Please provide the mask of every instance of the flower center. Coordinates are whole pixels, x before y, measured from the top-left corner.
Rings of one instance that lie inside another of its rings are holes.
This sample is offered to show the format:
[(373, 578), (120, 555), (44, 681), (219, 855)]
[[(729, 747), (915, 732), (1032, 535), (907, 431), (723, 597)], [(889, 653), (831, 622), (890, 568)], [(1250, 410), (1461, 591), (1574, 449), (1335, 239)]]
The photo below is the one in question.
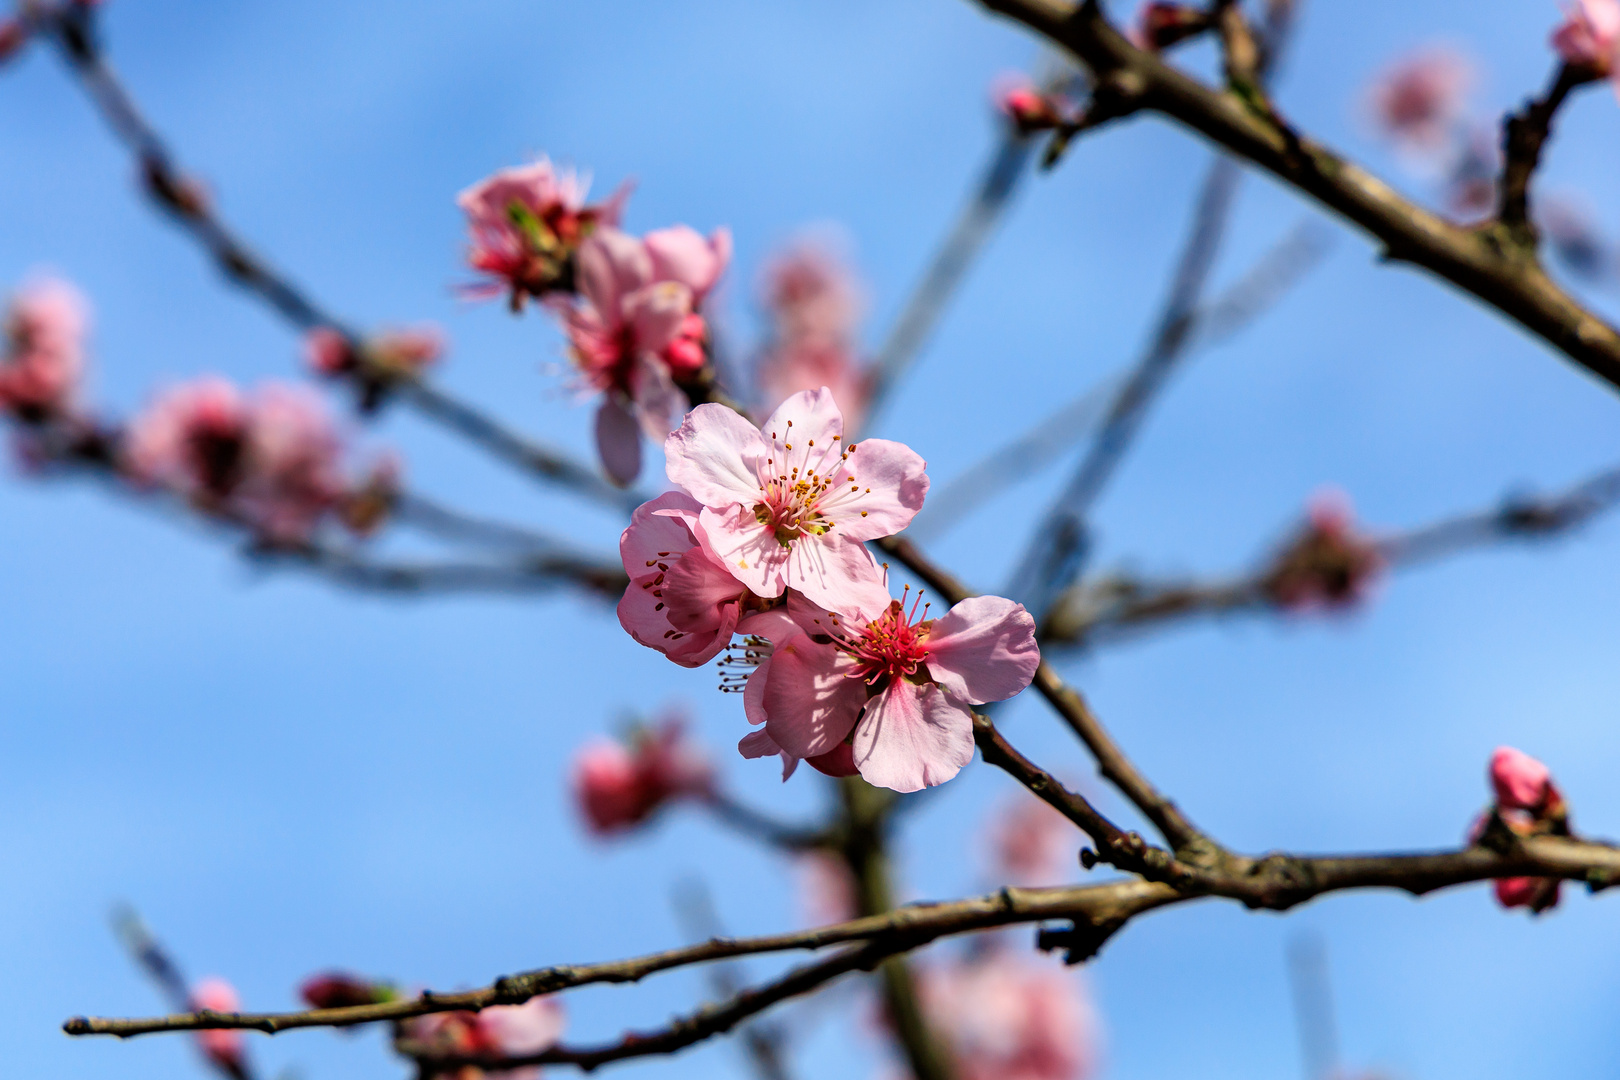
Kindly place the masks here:
[(781, 547), (790, 547), (794, 541), (805, 535), (821, 536), (837, 524), (820, 506), (824, 497), (841, 485), (856, 483), (847, 459), (858, 449), (856, 443), (841, 448), (841, 435), (833, 436), (830, 444), (818, 448), (814, 439), (809, 439), (796, 451), (791, 419), (783, 436), (771, 431), (773, 453), (761, 471), (760, 499), (752, 508), (756, 521), (771, 531)]
[[(926, 618), (929, 605), (921, 605), (922, 593), (920, 589), (908, 612), (902, 600), (892, 600), (881, 616), (865, 625), (858, 635), (836, 638), (834, 644), (857, 662), (850, 676), (874, 685), (881, 680), (909, 679), (915, 682), (929, 681), (925, 666), (928, 655), (926, 642), (933, 623)], [(917, 621), (918, 605), (922, 606), (922, 619)]]

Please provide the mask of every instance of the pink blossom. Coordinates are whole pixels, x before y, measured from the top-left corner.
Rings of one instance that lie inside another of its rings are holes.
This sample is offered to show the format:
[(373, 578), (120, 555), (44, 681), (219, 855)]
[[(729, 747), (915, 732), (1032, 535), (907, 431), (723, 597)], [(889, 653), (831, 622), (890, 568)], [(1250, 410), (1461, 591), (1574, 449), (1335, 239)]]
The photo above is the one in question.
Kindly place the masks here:
[(1398, 144), (1412, 151), (1428, 154), (1444, 149), (1451, 139), (1463, 109), (1465, 95), (1473, 81), (1473, 66), (1456, 52), (1442, 48), (1433, 48), (1403, 58), (1379, 75), (1373, 84), (1371, 98), (1373, 116), (1380, 129)]
[(1333, 608), (1347, 608), (1366, 598), (1370, 586), (1385, 565), (1377, 545), (1358, 531), (1349, 498), (1335, 489), (1325, 489), (1311, 498), (1305, 526), (1277, 557), (1263, 585), (1274, 602), (1285, 608), (1302, 609), (1318, 606)]
[(354, 368), (357, 360), (356, 351), (345, 334), (333, 327), (319, 326), (309, 331), (304, 338), (304, 353), (307, 364), (312, 371), (325, 375), (336, 375), (348, 372)]
[(703, 404), (692, 411), (666, 443), (667, 476), (701, 504), (700, 520), (707, 548), (754, 594), (773, 598), (792, 586), (817, 603), (837, 609), (852, 575), (871, 570), (872, 560), (860, 542), (901, 531), (921, 507), (928, 488), (925, 462), (905, 445), (878, 438), (844, 445), (842, 417), (829, 389), (790, 396), (760, 428), (722, 404)]
[(1520, 810), (1543, 816), (1562, 807), (1563, 799), (1557, 788), (1552, 782), (1548, 767), (1538, 760), (1514, 748), (1504, 746), (1496, 749), (1490, 762), (1489, 775), (1499, 809)]
[(443, 330), (431, 323), (415, 327), (383, 331), (355, 345), (340, 331), (329, 327), (318, 327), (305, 336), (305, 355), (310, 368), (316, 373), (332, 376), (346, 374), (361, 368), (374, 375), (417, 376), (439, 359), (444, 350)]
[(716, 230), (706, 239), (688, 226), (677, 225), (647, 233), (643, 240), (653, 265), (654, 279), (662, 281), (672, 281), (685, 285), (692, 293), (694, 307), (698, 307), (715, 286), (729, 262), (732, 251), (732, 238), (729, 230), (723, 227)]
[(1078, 978), (1060, 963), (992, 946), (989, 951), (953, 965), (924, 970), (921, 986), (924, 1006), (936, 1029), (947, 1036), (961, 1080), (1082, 1080), (1092, 1074), (1096, 1066), (1098, 1034), (1096, 1016)]
[(809, 926), (821, 926), (853, 919), (857, 916), (856, 885), (848, 864), (842, 857), (826, 851), (816, 850), (800, 855), (795, 862), (800, 905), (806, 922)]
[[(195, 1038), (204, 1054), (221, 1070), (238, 1077), (246, 1075), (244, 1036), (241, 1030), (215, 1029), (196, 1031)], [(222, 978), (208, 977), (199, 981), (191, 991), (191, 1004), (194, 1010), (208, 1010), (220, 1013), (234, 1013), (240, 1011), (240, 1000), (233, 986)]]
[(581, 750), (575, 761), (573, 783), (577, 805), (593, 832), (602, 835), (623, 831), (640, 824), (674, 798), (705, 796), (712, 788), (712, 768), (702, 753), (684, 738), (684, 720), (675, 716), (654, 729), (639, 729), (632, 734), (630, 745), (614, 740), (598, 739)]
[(527, 165), (503, 170), (460, 193), (456, 202), (467, 215), (471, 242), (468, 259), (472, 267), (493, 279), (486, 289), (509, 288), (514, 307), (520, 306), (525, 294), (538, 296), (569, 285), (570, 261), (581, 242), (600, 226), (617, 226), (629, 190), (623, 187), (605, 203), (587, 206), (584, 201), (589, 182), (569, 170), (558, 172), (546, 158)]
[(576, 261), (581, 302), (567, 311), (566, 321), (573, 359), (588, 387), (604, 394), (595, 425), (599, 452), (610, 475), (621, 484), (633, 480), (641, 468), (638, 428), (652, 438), (663, 439), (689, 404), (686, 395), (673, 383), (672, 364), (688, 371), (692, 358), (690, 343), (695, 329), (694, 294), (687, 284), (655, 277), (655, 262), (645, 243), (611, 228), (601, 228), (581, 244)]
[(1058, 102), (1053, 98), (1043, 93), (1022, 73), (1010, 73), (999, 76), (992, 86), (992, 98), (998, 109), (1008, 117), (1021, 132), (1027, 133), (1054, 128), (1062, 119)]
[(390, 984), (371, 980), (340, 971), (330, 971), (306, 979), (299, 988), (299, 997), (313, 1008), (323, 1009), (353, 1007), (390, 1001), (398, 997), (398, 990)]
[(305, 387), (267, 382), (249, 398), (224, 379), (210, 376), (168, 390), (130, 424), (124, 449), (125, 467), (138, 482), (175, 491), (207, 510), (229, 516), (254, 529), (266, 542), (288, 544), (305, 541), (322, 517), (341, 503), (348, 491), (340, 466), (343, 445), (329, 413), (316, 395)]
[(774, 409), (794, 393), (828, 387), (851, 429), (859, 429), (870, 392), (869, 379), (857, 360), (856, 328), (861, 304), (860, 288), (846, 265), (825, 248), (805, 241), (788, 248), (767, 266), (763, 300), (772, 320), (772, 336), (756, 364), (761, 400)]
[(1610, 78), (1616, 74), (1616, 56), (1620, 49), (1620, 0), (1577, 0), (1567, 10), (1566, 19), (1553, 33), (1550, 43), (1567, 64), (1585, 69), (1600, 77)]
[(618, 616), (625, 631), (642, 644), (658, 650), (680, 665), (695, 668), (707, 663), (729, 644), (742, 619), (772, 603), (756, 596), (724, 567), (700, 539), (703, 535), (699, 504), (681, 492), (668, 492), (638, 508), (620, 538), (621, 559), (631, 582), (618, 606)]
[(1080, 839), (1073, 825), (1060, 813), (1044, 801), (1024, 795), (1002, 808), (993, 820), (989, 832), (989, 852), (993, 871), (999, 882), (1026, 887), (1046, 886), (1062, 882), (1075, 865)]
[(88, 319), (88, 305), (81, 293), (66, 281), (44, 277), (24, 287), (14, 297), (4, 325), (8, 348), (0, 366), (0, 405), (26, 419), (39, 420), (67, 411), (78, 391), (84, 368), (84, 341)]
[(844, 582), (845, 603), (827, 611), (790, 593), (787, 609), (799, 633), (782, 628), (776, 612), (759, 622), (774, 620), (770, 651), (749, 678), (743, 701), (751, 722), (763, 722), (770, 741), (795, 758), (814, 758), (834, 752), (848, 740), (854, 766), (868, 783), (904, 792), (944, 783), (970, 761), (974, 747), (971, 706), (1009, 698), (1028, 686), (1040, 661), (1033, 619), (1022, 606), (1000, 597), (975, 597), (962, 601), (936, 621), (918, 601), (907, 611), (902, 601), (892, 599), (881, 574), (871, 569)]
[[(423, 1051), (440, 1056), (495, 1057), (523, 1057), (543, 1052), (559, 1040), (565, 1027), (565, 1018), (561, 1003), (552, 997), (535, 997), (520, 1005), (492, 1006), (477, 1012), (466, 1011), (430, 1014), (403, 1021), (404, 1036)], [(535, 1080), (540, 1074), (538, 1067), (529, 1066), (490, 1072), (486, 1075), (503, 1077), (509, 1080)], [(431, 1074), (443, 1080), (470, 1080), (481, 1073), (458, 1071), (454, 1073)]]

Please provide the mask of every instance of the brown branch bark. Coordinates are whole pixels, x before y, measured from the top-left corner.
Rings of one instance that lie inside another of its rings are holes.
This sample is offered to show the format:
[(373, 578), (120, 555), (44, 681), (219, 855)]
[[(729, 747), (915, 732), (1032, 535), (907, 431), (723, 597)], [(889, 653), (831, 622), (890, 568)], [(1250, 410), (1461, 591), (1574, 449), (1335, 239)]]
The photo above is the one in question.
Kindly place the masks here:
[(1060, 0), (979, 0), (985, 8), (1018, 21), (1074, 55), (1100, 80), (1110, 79), (1130, 85), (1141, 107), (1168, 117), (1310, 197), (1381, 243), (1386, 258), (1420, 266), (1512, 319), (1610, 384), (1620, 387), (1620, 333), (1554, 283), (1538, 264), (1534, 249), (1495, 222), (1480, 228), (1460, 228), (1404, 199), (1371, 174), (1279, 121), (1275, 111), (1237, 94), (1207, 87), (1132, 44), (1110, 26), (1095, 0), (1076, 5)]

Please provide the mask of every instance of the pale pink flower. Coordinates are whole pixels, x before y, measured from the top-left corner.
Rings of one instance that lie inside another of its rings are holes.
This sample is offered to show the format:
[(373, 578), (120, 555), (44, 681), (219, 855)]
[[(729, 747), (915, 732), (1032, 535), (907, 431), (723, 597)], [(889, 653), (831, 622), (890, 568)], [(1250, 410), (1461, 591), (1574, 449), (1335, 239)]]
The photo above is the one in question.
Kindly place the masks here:
[(341, 468), (342, 442), (329, 412), (319, 397), (306, 387), (280, 383), (265, 383), (254, 395), (246, 449), (247, 470), (237, 495), (244, 515), (267, 541), (292, 544), (307, 539), (322, 516), (337, 506), (348, 491)]
[(856, 885), (848, 864), (842, 857), (827, 851), (817, 850), (804, 853), (795, 859), (795, 865), (800, 906), (806, 923), (811, 926), (821, 926), (851, 920), (857, 916)]
[(793, 394), (828, 387), (851, 430), (860, 428), (870, 391), (869, 379), (857, 360), (856, 329), (862, 302), (860, 288), (849, 268), (827, 248), (806, 241), (793, 245), (769, 263), (765, 272), (764, 303), (772, 321), (771, 337), (756, 363), (760, 400), (772, 410)]
[(79, 388), (84, 368), (84, 342), (88, 320), (88, 305), (80, 291), (65, 281), (44, 277), (22, 288), (13, 298), (5, 322), (6, 351), (0, 366), (0, 406), (27, 420), (41, 420), (69, 409)]
[(1044, 886), (1062, 882), (1076, 863), (1081, 838), (1069, 820), (1043, 800), (1024, 795), (1002, 808), (995, 816), (989, 829), (988, 842), (991, 867), (998, 882), (1027, 887)]
[(233, 384), (219, 376), (208, 376), (168, 389), (130, 423), (124, 442), (125, 467), (140, 483), (167, 488), (198, 502), (221, 502), (235, 490), (245, 471), (249, 406), (245, 398)]
[(620, 538), (621, 560), (631, 581), (617, 608), (621, 625), (637, 642), (660, 651), (681, 666), (697, 667), (707, 663), (727, 647), (741, 620), (773, 603), (756, 596), (724, 566), (701, 540), (700, 505), (682, 492), (668, 492), (638, 508)]
[(712, 790), (713, 770), (706, 757), (684, 737), (684, 719), (672, 716), (654, 729), (640, 728), (632, 733), (630, 743), (598, 738), (580, 751), (574, 763), (573, 786), (578, 808), (593, 832), (603, 835), (627, 830), (644, 822), (671, 800), (683, 797), (703, 797)]
[[(535, 997), (520, 1005), (492, 1006), (477, 1012), (447, 1012), (416, 1017), (403, 1021), (404, 1035), (412, 1043), (433, 1055), (479, 1057), (521, 1057), (543, 1052), (559, 1041), (566, 1022), (561, 1002), (551, 997)], [(538, 1066), (486, 1071), (483, 1075), (511, 1080), (534, 1080), (541, 1075)], [(445, 1080), (468, 1080), (468, 1072), (458, 1071), (423, 1075)]]
[(815, 602), (837, 610), (851, 575), (871, 571), (872, 560), (860, 542), (900, 532), (921, 507), (929, 485), (923, 459), (903, 444), (880, 439), (844, 444), (842, 417), (829, 389), (790, 396), (759, 429), (734, 411), (720, 404), (703, 404), (692, 411), (666, 443), (668, 478), (702, 504), (700, 519), (707, 548), (754, 594), (772, 598), (791, 586)]
[(1566, 19), (1553, 33), (1550, 43), (1567, 64), (1584, 68), (1601, 77), (1612, 78), (1616, 75), (1616, 59), (1620, 49), (1620, 0), (1575, 0), (1574, 4), (1567, 8)]
[(1450, 143), (1463, 110), (1465, 96), (1474, 79), (1472, 65), (1458, 53), (1445, 48), (1432, 48), (1404, 57), (1381, 73), (1373, 83), (1370, 96), (1373, 117), (1382, 132), (1405, 149), (1427, 155), (1444, 150)]
[(838, 403), (845, 422), (851, 430), (858, 430), (864, 420), (871, 393), (871, 383), (868, 372), (860, 365), (852, 343), (825, 338), (802, 337), (777, 341), (760, 359), (758, 369), (760, 395), (763, 401), (779, 404), (795, 394), (826, 387)]
[(581, 301), (565, 314), (573, 359), (588, 387), (604, 394), (596, 422), (598, 449), (607, 472), (619, 483), (627, 483), (639, 473), (641, 455), (638, 428), (650, 438), (663, 439), (689, 404), (687, 397), (673, 382), (672, 362), (685, 370), (691, 359), (690, 343), (694, 329), (694, 295), (686, 283), (657, 279), (654, 260), (644, 242), (611, 228), (601, 228), (582, 243), (577, 256), (577, 280)]
[(841, 589), (847, 601), (827, 611), (790, 593), (787, 609), (800, 632), (775, 631), (770, 652), (750, 677), (743, 701), (751, 723), (763, 721), (770, 741), (795, 758), (813, 758), (834, 752), (848, 739), (855, 769), (870, 784), (905, 792), (949, 781), (971, 758), (974, 747), (971, 706), (1010, 698), (1028, 686), (1040, 661), (1033, 619), (1021, 605), (997, 596), (965, 599), (940, 619), (930, 619), (924, 605), (892, 599), (881, 574), (871, 569), (849, 578)]
[(524, 295), (540, 296), (553, 290), (570, 288), (571, 260), (580, 243), (598, 227), (617, 226), (629, 189), (623, 186), (605, 203), (587, 206), (584, 200), (590, 183), (570, 170), (557, 171), (545, 157), (528, 165), (502, 170), (460, 193), (456, 202), (467, 215), (470, 235), (469, 264), (492, 279), (485, 292), (509, 287), (514, 307), (520, 306)]
[(1098, 1033), (1097, 1017), (1077, 975), (1056, 960), (1042, 959), (1001, 947), (993, 947), (987, 952), (948, 966), (925, 969), (921, 982), (923, 1005), (936, 1030), (946, 1036), (961, 1080), (1085, 1080), (1096, 1068)]
[(732, 239), (729, 229), (723, 227), (715, 230), (707, 239), (685, 224), (648, 232), (642, 240), (653, 263), (654, 279), (662, 281), (673, 281), (684, 285), (692, 292), (694, 308), (698, 307), (715, 286), (729, 262), (732, 251)]
[[(246, 1076), (244, 1035), (240, 1030), (214, 1029), (196, 1031), (195, 1036), (197, 1043), (207, 1058), (223, 1071), (235, 1077)], [(218, 977), (209, 977), (201, 980), (191, 989), (191, 1005), (194, 1010), (209, 1010), (220, 1013), (232, 1013), (240, 1011), (240, 1001), (236, 991), (230, 983)]]

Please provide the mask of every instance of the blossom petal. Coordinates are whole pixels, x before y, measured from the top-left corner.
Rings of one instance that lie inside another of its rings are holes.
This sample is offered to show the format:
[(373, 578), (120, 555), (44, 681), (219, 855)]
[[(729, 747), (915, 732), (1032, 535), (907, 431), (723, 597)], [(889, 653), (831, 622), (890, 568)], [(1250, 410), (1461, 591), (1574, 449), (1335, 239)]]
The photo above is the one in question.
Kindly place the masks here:
[(904, 529), (921, 508), (930, 485), (925, 460), (904, 444), (882, 439), (866, 439), (850, 446), (830, 488), (818, 503), (818, 508), (833, 521), (835, 530), (847, 538), (863, 540), (892, 535)]
[(852, 663), (831, 646), (817, 644), (801, 634), (773, 648), (770, 674), (764, 689), (764, 705), (768, 728), (774, 741), (796, 757), (809, 757), (829, 752), (848, 735), (866, 698), (866, 686), (861, 680), (845, 676)]
[(759, 729), (742, 738), (737, 747), (744, 758), (757, 758), (779, 753), (783, 766), (782, 780), (786, 782), (796, 769), (800, 759), (782, 750), (771, 740), (767, 731)]
[(640, 428), (636, 419), (614, 393), (604, 396), (598, 408), (594, 426), (598, 452), (605, 470), (612, 481), (620, 487), (629, 485), (639, 474), (642, 456)]
[(636, 358), (631, 373), (631, 390), (643, 432), (654, 441), (665, 439), (678, 418), (685, 412), (689, 402), (685, 394), (674, 384), (666, 365), (653, 356), (642, 354)]
[(661, 572), (658, 563), (683, 554), (694, 545), (694, 540), (686, 522), (676, 514), (697, 510), (696, 503), (683, 493), (674, 491), (664, 493), (638, 507), (632, 515), (631, 523), (620, 535), (620, 554), (627, 574), (633, 579), (655, 575)]
[(983, 596), (964, 600), (935, 622), (926, 640), (928, 669), (933, 678), (959, 699), (974, 705), (1013, 697), (1029, 685), (1040, 662), (1040, 652), (1035, 640), (1036, 622), (1023, 606), (1001, 597)]
[(652, 282), (652, 261), (641, 241), (612, 228), (598, 228), (581, 244), (576, 255), (576, 277), (580, 294), (599, 311), (609, 325), (621, 324), (624, 296)]
[[(787, 611), (806, 633), (855, 635), (867, 623), (880, 617), (892, 602), (884, 571), (878, 567), (863, 544), (850, 541), (833, 541), (809, 545), (801, 541), (789, 556), (789, 583), (795, 591), (788, 593)], [(806, 565), (816, 567), (816, 575), (805, 569)]]
[(768, 455), (768, 448), (759, 430), (732, 409), (716, 403), (705, 403), (694, 408), (666, 443), (667, 472), (670, 480), (685, 490), (704, 506), (720, 510), (738, 504), (751, 508), (761, 497), (761, 469)]
[(692, 313), (692, 292), (683, 285), (668, 281), (660, 281), (631, 293), (623, 298), (623, 311), (625, 323), (630, 326), (637, 350), (653, 353), (662, 352), (678, 335), (686, 319)]
[(974, 747), (971, 713), (965, 706), (951, 700), (939, 687), (897, 680), (870, 702), (854, 736), (855, 763), (866, 782), (904, 793), (949, 781), (971, 760)]
[(725, 637), (690, 634), (675, 629), (668, 620), (667, 609), (660, 594), (663, 590), (654, 586), (651, 579), (629, 584), (617, 607), (617, 612), (622, 628), (639, 643), (664, 653), (671, 661), (686, 667), (698, 667), (710, 662), (729, 642), (729, 633)]
[[(808, 460), (813, 468), (817, 460), (831, 454), (835, 459), (840, 448), (843, 428), (842, 416), (829, 389), (822, 387), (813, 391), (801, 391), (785, 399), (759, 429), (772, 449), (779, 472), (788, 472), (788, 462)], [(804, 467), (800, 472), (811, 471)]]
[(694, 548), (673, 565), (666, 575), (663, 589), (669, 621), (677, 630), (692, 634), (722, 634), (728, 644), (738, 618), (738, 602), (746, 590), (725, 568), (701, 548)]
[(669, 228), (649, 232), (643, 239), (651, 259), (657, 279), (685, 284), (698, 299), (711, 290), (725, 269), (731, 253), (731, 238), (729, 230), (722, 228), (706, 239), (687, 225), (677, 225)]
[(791, 550), (782, 546), (770, 531), (760, 526), (751, 511), (745, 508), (718, 511), (706, 505), (699, 516), (700, 528), (711, 550), (727, 569), (757, 595), (764, 597), (780, 596), (785, 588), (787, 568)]

